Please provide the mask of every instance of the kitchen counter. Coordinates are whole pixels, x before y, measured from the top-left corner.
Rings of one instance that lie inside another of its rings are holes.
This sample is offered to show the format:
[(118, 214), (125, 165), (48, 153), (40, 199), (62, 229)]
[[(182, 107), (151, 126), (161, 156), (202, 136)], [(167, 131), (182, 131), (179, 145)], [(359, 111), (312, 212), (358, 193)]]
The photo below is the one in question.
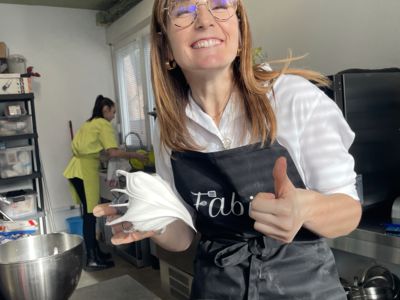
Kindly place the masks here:
[(359, 228), (346, 236), (330, 240), (327, 241), (331, 248), (375, 259), (389, 263), (398, 264), (400, 261), (400, 237), (387, 235), (383, 232), (373, 231), (363, 228)]
[(395, 264), (399, 264), (400, 260), (400, 236), (389, 235), (385, 231), (385, 224), (390, 222), (390, 218), (387, 213), (382, 215), (375, 211), (369, 211), (363, 214), (363, 218), (358, 228), (348, 235), (346, 236), (329, 240), (327, 241), (331, 248), (355, 254), (385, 262)]

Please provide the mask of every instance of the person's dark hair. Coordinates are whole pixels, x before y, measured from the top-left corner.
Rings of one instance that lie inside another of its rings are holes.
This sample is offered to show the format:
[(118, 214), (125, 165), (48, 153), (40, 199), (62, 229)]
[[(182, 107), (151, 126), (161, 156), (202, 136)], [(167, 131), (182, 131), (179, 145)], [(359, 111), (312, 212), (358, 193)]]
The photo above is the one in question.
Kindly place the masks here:
[(111, 99), (101, 96), (103, 95), (98, 95), (100, 96), (97, 96), (93, 110), (91, 118), (87, 121), (90, 121), (96, 118), (103, 118), (103, 110), (104, 106), (106, 106), (110, 108), (115, 106), (115, 104)]

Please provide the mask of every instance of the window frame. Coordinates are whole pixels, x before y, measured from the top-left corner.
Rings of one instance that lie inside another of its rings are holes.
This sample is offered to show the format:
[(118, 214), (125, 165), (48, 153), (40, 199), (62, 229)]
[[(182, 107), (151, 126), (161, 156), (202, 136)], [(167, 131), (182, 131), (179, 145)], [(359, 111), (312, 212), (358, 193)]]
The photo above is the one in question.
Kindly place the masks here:
[[(120, 86), (118, 70), (118, 52), (131, 44), (136, 43), (138, 44), (140, 60), (140, 76), (142, 85), (141, 89), (142, 89), (141, 93), (143, 98), (143, 109), (146, 135), (143, 143), (148, 151), (152, 148), (152, 136), (155, 123), (154, 118), (148, 115), (148, 112), (152, 112), (155, 105), (152, 90), (150, 71), (150, 61), (146, 65), (145, 43), (150, 41), (150, 26), (149, 24), (142, 28), (111, 45), (114, 83), (115, 87), (115, 92), (118, 105), (117, 109), (119, 113), (117, 117), (117, 123), (120, 141), (125, 145), (125, 138), (127, 134), (126, 128), (130, 128), (130, 124), (125, 124), (125, 118), (123, 116), (130, 112), (123, 111), (124, 107), (122, 96), (120, 90)], [(148, 47), (148, 53), (150, 53), (150, 49)], [(150, 60), (150, 55), (147, 59)]]

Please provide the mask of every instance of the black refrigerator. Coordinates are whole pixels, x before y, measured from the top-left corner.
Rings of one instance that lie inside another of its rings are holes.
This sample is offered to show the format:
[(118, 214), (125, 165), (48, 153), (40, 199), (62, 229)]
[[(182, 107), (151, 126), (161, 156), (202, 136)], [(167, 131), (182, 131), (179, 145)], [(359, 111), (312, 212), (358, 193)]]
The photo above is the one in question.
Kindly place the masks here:
[(342, 111), (348, 123), (357, 136), (349, 151), (354, 156), (356, 173), (358, 174), (364, 212), (376, 207), (380, 213), (389, 214), (394, 199), (400, 195), (400, 69), (370, 70), (362, 70), (356, 69), (341, 72), (333, 76), (333, 98)]

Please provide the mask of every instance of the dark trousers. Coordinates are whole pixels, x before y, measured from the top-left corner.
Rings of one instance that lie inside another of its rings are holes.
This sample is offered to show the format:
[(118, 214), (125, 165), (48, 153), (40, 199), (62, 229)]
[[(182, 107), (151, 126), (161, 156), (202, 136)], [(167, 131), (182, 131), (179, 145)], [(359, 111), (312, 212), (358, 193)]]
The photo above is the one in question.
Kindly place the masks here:
[(69, 180), (74, 187), (81, 201), (82, 205), (83, 227), (83, 236), (85, 243), (86, 248), (88, 252), (96, 247), (96, 219), (92, 213), (88, 213), (87, 208), (87, 203), (85, 194), (84, 183), (80, 178), (73, 178)]

